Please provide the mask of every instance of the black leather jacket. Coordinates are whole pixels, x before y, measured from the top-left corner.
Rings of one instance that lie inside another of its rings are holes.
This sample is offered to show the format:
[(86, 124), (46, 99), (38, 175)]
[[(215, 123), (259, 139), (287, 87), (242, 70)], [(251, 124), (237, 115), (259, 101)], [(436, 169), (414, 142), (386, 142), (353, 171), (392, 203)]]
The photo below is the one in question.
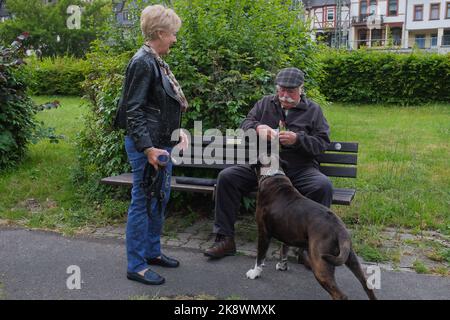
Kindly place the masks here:
[(127, 67), (122, 93), (114, 125), (117, 128), (127, 129), (127, 134), (134, 140), (137, 151), (142, 152), (147, 148), (152, 147), (164, 148), (175, 145), (179, 139), (178, 134), (173, 141), (171, 138), (173, 131), (180, 128), (181, 124), (181, 107), (176, 95), (166, 75), (160, 68), (151, 51), (144, 44), (136, 53), (130, 61)]

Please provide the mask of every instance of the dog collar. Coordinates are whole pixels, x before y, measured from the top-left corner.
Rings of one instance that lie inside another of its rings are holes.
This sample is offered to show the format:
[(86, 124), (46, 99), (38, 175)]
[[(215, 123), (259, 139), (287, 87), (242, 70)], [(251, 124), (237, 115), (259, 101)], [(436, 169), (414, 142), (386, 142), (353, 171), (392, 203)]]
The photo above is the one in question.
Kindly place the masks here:
[(260, 183), (264, 180), (270, 177), (275, 177), (273, 176), (281, 175), (285, 176), (285, 174), (282, 170), (278, 169), (276, 170), (268, 170), (268, 172), (266, 174), (262, 175), (261, 174)]

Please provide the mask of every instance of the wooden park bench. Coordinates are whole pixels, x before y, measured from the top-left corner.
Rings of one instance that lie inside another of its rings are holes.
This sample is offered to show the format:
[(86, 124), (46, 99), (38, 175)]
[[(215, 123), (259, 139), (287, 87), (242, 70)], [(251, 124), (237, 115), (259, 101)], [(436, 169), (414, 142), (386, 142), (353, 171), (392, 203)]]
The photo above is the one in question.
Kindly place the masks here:
[[(235, 164), (239, 157), (235, 156), (234, 163), (215, 164), (205, 164), (205, 158), (192, 152), (192, 161), (189, 163), (182, 163), (178, 165), (174, 165), (174, 170), (171, 182), (172, 191), (211, 194), (214, 200), (218, 172)], [(358, 143), (352, 142), (332, 142), (325, 153), (316, 158), (320, 164), (320, 171), (329, 177), (350, 178), (356, 178), (357, 172), (357, 163)], [(224, 137), (222, 142), (217, 143), (213, 137), (204, 136), (202, 139), (202, 150), (208, 146), (220, 147), (224, 150), (223, 155), (226, 155), (225, 149), (230, 150), (237, 150), (240, 148), (246, 148), (248, 158), (249, 150), (252, 146), (246, 143), (242, 143), (241, 139), (233, 137)], [(333, 204), (342, 205), (350, 205), (355, 195), (356, 190), (347, 188), (333, 188)], [(102, 178), (101, 183), (109, 185), (123, 186), (132, 187), (132, 173), (124, 173), (120, 175)], [(195, 174), (185, 175), (176, 175), (177, 168), (194, 168), (197, 170), (191, 170)], [(191, 139), (191, 148), (194, 148), (193, 144), (195, 139)], [(235, 151), (235, 155), (240, 154)], [(209, 175), (209, 179), (204, 177)], [(253, 191), (253, 195), (257, 194)]]

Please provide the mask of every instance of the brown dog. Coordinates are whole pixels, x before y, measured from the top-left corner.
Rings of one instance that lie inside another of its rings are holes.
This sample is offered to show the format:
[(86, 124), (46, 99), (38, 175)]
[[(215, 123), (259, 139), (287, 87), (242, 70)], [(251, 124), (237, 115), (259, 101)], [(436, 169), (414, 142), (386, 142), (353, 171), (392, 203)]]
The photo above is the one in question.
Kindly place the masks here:
[(256, 220), (258, 228), (258, 239), (257, 258), (255, 267), (247, 272), (247, 278), (254, 279), (259, 277), (262, 271), (262, 266), (272, 237), (284, 243), (281, 249), (280, 261), (277, 265), (277, 270), (287, 270), (287, 253), (289, 246), (298, 247), (302, 250), (306, 249), (308, 253), (303, 255), (305, 265), (310, 267), (321, 286), (330, 294), (333, 299), (347, 299), (347, 297), (337, 286), (334, 275), (335, 267), (345, 264), (353, 273), (362, 285), (371, 301), (376, 299), (373, 290), (368, 288), (363, 270), (351, 246), (351, 239), (342, 220), (326, 207), (307, 198), (299, 193), (282, 171), (282, 169), (270, 174), (262, 175), (258, 171), (259, 181), (259, 188), (257, 197)]

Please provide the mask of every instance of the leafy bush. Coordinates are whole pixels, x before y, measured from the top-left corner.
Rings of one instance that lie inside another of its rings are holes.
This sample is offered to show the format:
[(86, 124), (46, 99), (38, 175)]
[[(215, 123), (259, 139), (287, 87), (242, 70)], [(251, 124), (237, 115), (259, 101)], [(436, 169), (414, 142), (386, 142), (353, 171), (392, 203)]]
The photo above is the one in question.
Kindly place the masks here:
[(26, 150), (26, 146), (32, 135), (35, 127), (34, 116), (36, 110), (32, 101), (26, 94), (26, 86), (24, 74), (18, 70), (23, 63), (24, 50), (23, 41), (27, 38), (28, 34), (22, 34), (8, 48), (0, 47), (0, 99), (1, 103), (0, 116), (0, 170), (12, 166), (23, 158)]
[(358, 50), (353, 52), (335, 51), (326, 51), (321, 60), (324, 64), (325, 75), (321, 83), (321, 92), (329, 99), (335, 101), (370, 103), (394, 103), (404, 105), (431, 102), (450, 102), (450, 54), (444, 55), (414, 52), (410, 54), (399, 54)]
[[(317, 88), (317, 82), (321, 76), (321, 63), (315, 59), (316, 46), (312, 41), (306, 23), (298, 17), (303, 13), (301, 8), (289, 6), (285, 0), (228, 0), (224, 1), (206, 0), (180, 0), (174, 2), (175, 10), (184, 22), (178, 36), (178, 43), (166, 59), (182, 86), (191, 107), (183, 117), (183, 128), (192, 129), (194, 120), (203, 120), (203, 130), (211, 128), (236, 128), (253, 104), (264, 95), (274, 92), (273, 80), (280, 67), (295, 66), (305, 70), (308, 94), (321, 102), (323, 100)], [(91, 72), (85, 84), (92, 106), (79, 142), (82, 171), (87, 172), (86, 177), (92, 175), (95, 179), (129, 170), (123, 145), (123, 136), (112, 129), (113, 118), (116, 111), (126, 63), (142, 42), (135, 42), (122, 33), (109, 31), (117, 37), (106, 45), (97, 41), (87, 59), (91, 64)], [(129, 34), (134, 34), (139, 29), (137, 20)], [(141, 8), (137, 8), (135, 12), (140, 13)], [(138, 0), (137, 4), (146, 5)], [(136, 35), (136, 39), (143, 39)]]
[(36, 58), (29, 59), (26, 69), (29, 74), (29, 88), (32, 94), (39, 95), (73, 95), (82, 96), (82, 84), (86, 76), (89, 72), (89, 63), (85, 60), (79, 59), (72, 57), (57, 57), (55, 58), (45, 58), (41, 61)]
[(23, 32), (9, 47), (5, 48), (0, 46), (0, 100), (1, 104), (0, 115), (0, 170), (12, 167), (24, 158), (28, 142), (36, 143), (43, 138), (49, 138), (52, 143), (57, 142), (64, 137), (56, 135), (54, 128), (45, 127), (42, 122), (36, 122), (34, 116), (37, 111), (59, 107), (59, 101), (48, 102), (38, 107), (27, 94), (27, 78), (23, 68), (24, 60), (23, 60), (25, 49), (23, 42), (29, 35)]
[(189, 99), (191, 108), (184, 118), (183, 124), (187, 128), (193, 128), (193, 120), (203, 120), (203, 128), (236, 128), (254, 103), (263, 96), (274, 92), (273, 80), (279, 69), (288, 66), (296, 66), (306, 72), (306, 87), (310, 96), (322, 101), (315, 82), (321, 75), (320, 65), (315, 57), (316, 47), (310, 37), (308, 26), (300, 17), (303, 13), (303, 8), (290, 6), (291, 1), (241, 0), (213, 1), (193, 0), (175, 1), (175, 10), (182, 18), (183, 24), (179, 34), (179, 43), (173, 50), (168, 60)]
[(90, 193), (103, 189), (98, 184), (99, 179), (109, 175), (130, 171), (124, 147), (124, 133), (114, 130), (112, 125), (114, 121), (117, 105), (120, 95), (126, 65), (134, 52), (126, 52), (119, 55), (113, 54), (111, 48), (96, 41), (92, 48), (93, 53), (87, 55), (91, 71), (84, 85), (85, 94), (91, 103), (87, 106), (91, 109), (84, 119), (84, 128), (80, 133), (76, 143), (79, 150), (79, 159), (80, 167), (76, 173), (76, 179), (84, 182)]

